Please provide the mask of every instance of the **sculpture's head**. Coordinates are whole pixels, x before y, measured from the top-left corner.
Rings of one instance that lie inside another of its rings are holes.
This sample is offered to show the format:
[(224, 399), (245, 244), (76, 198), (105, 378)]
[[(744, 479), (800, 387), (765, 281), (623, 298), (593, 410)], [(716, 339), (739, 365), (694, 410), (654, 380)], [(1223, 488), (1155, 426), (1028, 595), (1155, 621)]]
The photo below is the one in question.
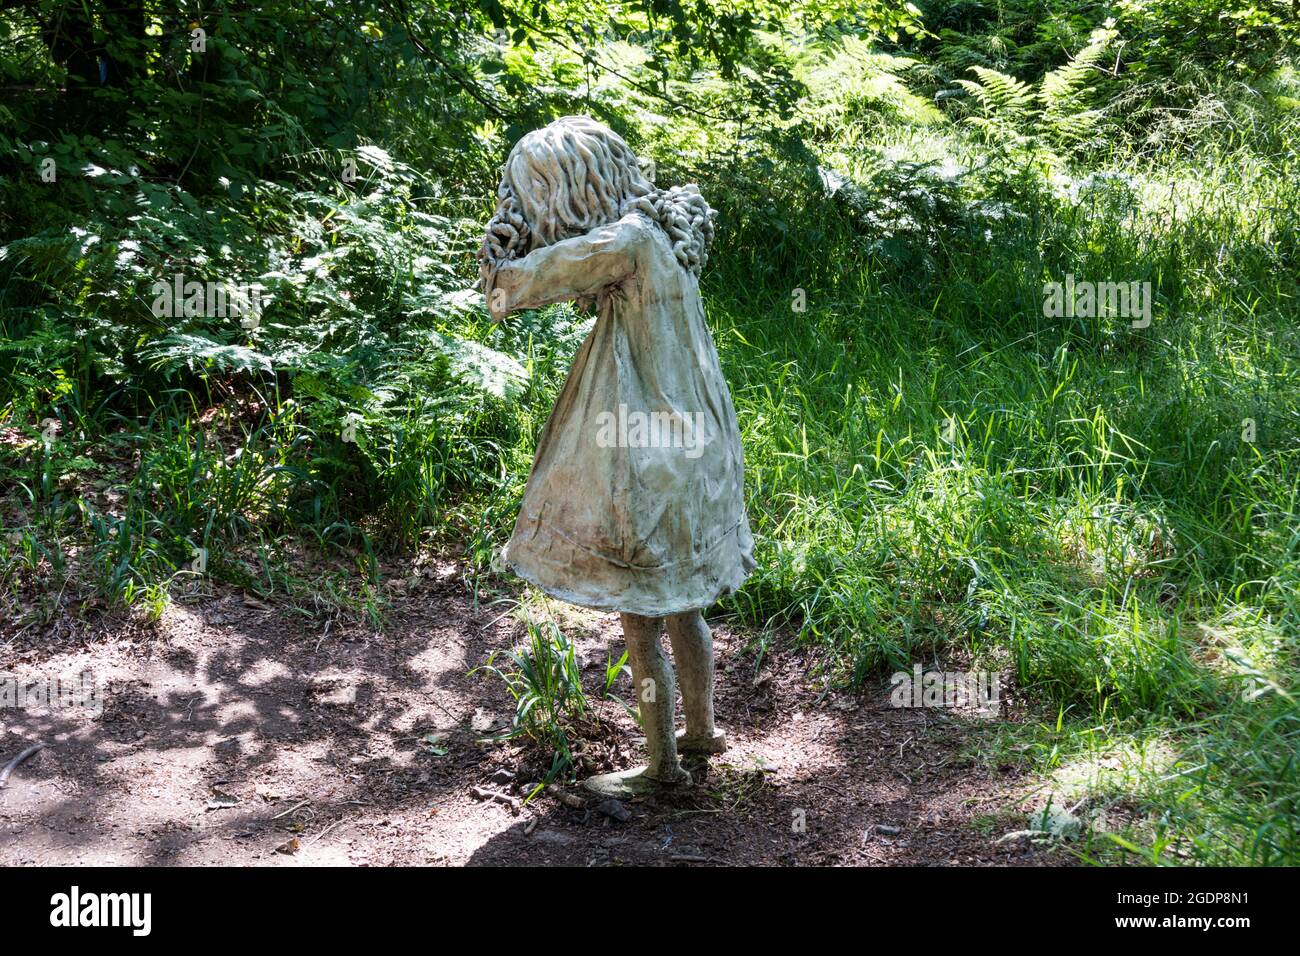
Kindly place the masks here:
[(693, 185), (658, 191), (645, 173), (643, 163), (616, 132), (588, 117), (566, 116), (524, 136), (511, 151), (502, 172), (496, 213), (489, 225), (480, 258), (488, 261), (512, 258), (615, 221), (632, 210), (640, 210), (664, 229), (682, 266), (698, 275), (713, 236), (713, 212)]
[(609, 128), (586, 117), (569, 116), (526, 134), (513, 148), (504, 167), (497, 198), (514, 197), (531, 231), (533, 246), (548, 245), (617, 220), (626, 201), (650, 194), (655, 188), (645, 176), (638, 159), (626, 142)]

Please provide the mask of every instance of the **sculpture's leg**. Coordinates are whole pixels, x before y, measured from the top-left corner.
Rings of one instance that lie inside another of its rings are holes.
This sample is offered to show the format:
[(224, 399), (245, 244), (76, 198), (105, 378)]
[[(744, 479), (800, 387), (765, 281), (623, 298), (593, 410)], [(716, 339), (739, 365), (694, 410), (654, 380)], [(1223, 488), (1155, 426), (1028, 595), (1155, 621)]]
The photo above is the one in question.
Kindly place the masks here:
[(600, 775), (583, 782), (587, 788), (606, 796), (627, 797), (652, 792), (663, 787), (689, 782), (689, 775), (679, 764), (674, 729), (676, 691), (673, 672), (660, 643), (662, 619), (626, 614), (621, 614), (636, 698), (647, 743), (648, 766), (627, 771)]
[(673, 671), (663, 650), (660, 638), (662, 619), (623, 614), (622, 620), (633, 677), (634, 687), (647, 743), (649, 759), (646, 776), (667, 782), (677, 782), (685, 776), (678, 763), (674, 729), (674, 714), (676, 691)]
[(677, 735), (677, 748), (683, 752), (722, 753), (726, 748), (725, 734), (714, 725), (713, 693), (715, 665), (711, 633), (699, 609), (667, 617), (667, 630), (680, 677), (686, 725), (685, 732)]

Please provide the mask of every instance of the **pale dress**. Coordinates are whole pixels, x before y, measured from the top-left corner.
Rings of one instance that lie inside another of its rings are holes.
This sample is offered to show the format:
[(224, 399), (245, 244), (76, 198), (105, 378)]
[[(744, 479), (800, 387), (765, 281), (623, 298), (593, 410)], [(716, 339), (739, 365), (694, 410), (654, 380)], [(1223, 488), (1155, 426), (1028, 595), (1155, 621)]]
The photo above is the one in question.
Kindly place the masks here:
[[(638, 212), (501, 265), (485, 292), (505, 300), (497, 309), (507, 312), (596, 294), (598, 319), (577, 355), (542, 435), (505, 558), (518, 574), (555, 597), (574, 604), (655, 617), (706, 607), (739, 587), (754, 566), (752, 538), (743, 503), (743, 459), (735, 412), (704, 317), (697, 278), (678, 264), (666, 233)], [(637, 428), (657, 412), (658, 428)]]

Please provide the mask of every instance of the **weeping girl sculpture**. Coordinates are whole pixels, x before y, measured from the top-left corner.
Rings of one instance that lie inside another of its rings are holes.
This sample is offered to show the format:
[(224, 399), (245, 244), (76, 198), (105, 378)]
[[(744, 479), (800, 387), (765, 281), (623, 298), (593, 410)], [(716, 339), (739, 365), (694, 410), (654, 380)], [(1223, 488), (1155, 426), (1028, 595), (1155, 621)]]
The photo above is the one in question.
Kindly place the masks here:
[[(648, 749), (648, 766), (586, 781), (597, 792), (627, 794), (688, 781), (677, 752), (719, 753), (726, 739), (713, 721), (713, 639), (700, 611), (738, 587), (753, 568), (752, 539), (743, 504), (743, 460), (736, 417), (702, 308), (698, 280), (712, 238), (714, 214), (694, 185), (657, 190), (628, 145), (616, 133), (587, 117), (564, 117), (521, 138), (509, 155), (480, 254), (483, 289), (493, 317), (569, 299), (595, 308), (597, 322), (578, 353), (540, 439), (506, 558), (519, 575), (562, 601), (620, 613)], [(675, 681), (659, 639), (665, 625), (681, 680), (685, 731), (674, 733)]]

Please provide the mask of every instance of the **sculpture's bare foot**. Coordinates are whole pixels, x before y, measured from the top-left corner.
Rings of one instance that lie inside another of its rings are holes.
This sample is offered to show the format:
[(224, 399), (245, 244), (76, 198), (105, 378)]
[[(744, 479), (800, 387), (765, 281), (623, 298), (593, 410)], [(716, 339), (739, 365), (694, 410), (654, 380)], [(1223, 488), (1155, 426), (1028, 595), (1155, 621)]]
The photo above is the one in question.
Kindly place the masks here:
[(637, 767), (627, 770), (597, 775), (583, 781), (583, 786), (590, 791), (602, 797), (624, 799), (653, 795), (670, 791), (689, 785), (691, 781), (689, 774), (679, 767), (676, 773), (665, 778), (649, 776), (647, 767)]
[(727, 748), (727, 743), (724, 731), (716, 727), (711, 737), (693, 736), (683, 729), (676, 732), (676, 746), (679, 753), (712, 754), (722, 754)]

